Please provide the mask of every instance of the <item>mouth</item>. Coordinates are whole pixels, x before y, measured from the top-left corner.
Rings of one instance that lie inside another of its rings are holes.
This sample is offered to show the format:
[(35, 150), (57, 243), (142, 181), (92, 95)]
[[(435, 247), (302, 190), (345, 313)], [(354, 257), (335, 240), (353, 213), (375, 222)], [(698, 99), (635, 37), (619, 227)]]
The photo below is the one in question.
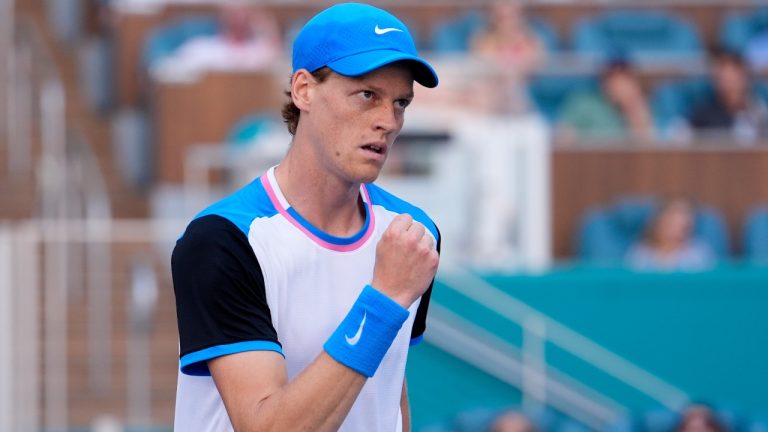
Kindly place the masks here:
[(369, 144), (362, 146), (362, 149), (372, 153), (374, 153), (378, 155), (385, 155), (387, 149), (385, 145), (375, 144)]

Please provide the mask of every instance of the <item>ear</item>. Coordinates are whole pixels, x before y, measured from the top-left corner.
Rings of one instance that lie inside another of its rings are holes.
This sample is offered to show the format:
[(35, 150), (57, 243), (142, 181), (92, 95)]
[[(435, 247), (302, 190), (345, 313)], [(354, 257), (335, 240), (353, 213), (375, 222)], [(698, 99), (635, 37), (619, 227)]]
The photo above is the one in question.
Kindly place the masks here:
[(307, 69), (299, 69), (294, 75), (291, 84), (291, 97), (294, 104), (302, 111), (308, 111), (310, 106), (315, 87), (317, 83), (315, 79)]

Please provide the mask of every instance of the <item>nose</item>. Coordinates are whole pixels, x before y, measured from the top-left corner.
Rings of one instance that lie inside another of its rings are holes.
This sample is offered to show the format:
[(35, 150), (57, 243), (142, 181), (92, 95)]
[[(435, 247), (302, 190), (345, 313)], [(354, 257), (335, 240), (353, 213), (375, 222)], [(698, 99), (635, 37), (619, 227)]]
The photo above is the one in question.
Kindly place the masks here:
[(374, 127), (377, 131), (384, 132), (385, 134), (389, 134), (393, 132), (397, 132), (400, 124), (400, 115), (393, 105), (394, 104), (382, 104), (376, 112)]

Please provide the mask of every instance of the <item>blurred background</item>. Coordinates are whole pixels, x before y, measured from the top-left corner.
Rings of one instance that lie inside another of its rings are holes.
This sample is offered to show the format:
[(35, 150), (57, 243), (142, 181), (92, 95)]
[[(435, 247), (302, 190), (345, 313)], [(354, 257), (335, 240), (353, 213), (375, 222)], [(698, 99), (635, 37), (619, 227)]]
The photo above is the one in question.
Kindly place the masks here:
[[(415, 431), (768, 431), (768, 2), (754, 0), (532, 0), (522, 1), (384, 0), (374, 2), (401, 17), (442, 79), (437, 90), (419, 89), (379, 184), (427, 210), (443, 233), (443, 252), (424, 343), (412, 349), (407, 371)], [(291, 141), (278, 114), (290, 76), (290, 46), (301, 25), (330, 1), (107, 0), (0, 0), (0, 235), (0, 431), (171, 431), (178, 363), (178, 339), (169, 264), (171, 249), (191, 217), (211, 202), (240, 187), (280, 160)]]

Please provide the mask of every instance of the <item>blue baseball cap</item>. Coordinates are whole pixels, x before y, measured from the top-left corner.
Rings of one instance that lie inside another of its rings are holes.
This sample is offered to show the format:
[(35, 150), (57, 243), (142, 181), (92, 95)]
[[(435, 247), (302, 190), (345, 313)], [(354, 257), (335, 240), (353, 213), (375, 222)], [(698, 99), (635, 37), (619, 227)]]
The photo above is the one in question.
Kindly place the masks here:
[(336, 5), (322, 11), (305, 24), (294, 41), (292, 58), (293, 72), (303, 69), (313, 72), (325, 66), (342, 75), (349, 76), (359, 76), (391, 63), (399, 61), (406, 61), (413, 73), (415, 81), (426, 87), (436, 87), (438, 83), (437, 74), (427, 62), (418, 56), (412, 36), (406, 26), (397, 18), (388, 12), (369, 5), (357, 3), (345, 3)]

